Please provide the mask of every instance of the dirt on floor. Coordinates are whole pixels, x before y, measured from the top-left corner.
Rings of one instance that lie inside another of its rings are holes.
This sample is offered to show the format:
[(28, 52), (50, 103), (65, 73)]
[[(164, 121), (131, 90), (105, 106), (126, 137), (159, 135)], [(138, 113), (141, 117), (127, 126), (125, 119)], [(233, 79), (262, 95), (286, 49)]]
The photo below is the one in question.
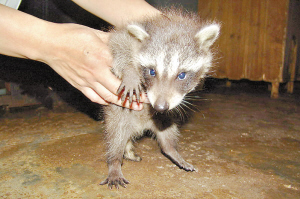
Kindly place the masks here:
[(179, 150), (183, 157), (198, 169), (194, 172), (187, 172), (177, 167), (162, 154), (155, 140), (147, 137), (140, 140), (135, 144), (137, 153), (143, 158), (141, 162), (133, 162), (125, 160), (122, 168), (125, 178), (131, 182), (126, 188), (114, 189), (110, 190), (106, 185), (102, 186), (98, 184), (106, 178), (108, 171), (105, 158), (105, 143), (103, 129), (103, 121), (97, 121), (64, 103), (50, 111), (42, 107), (24, 111), (4, 114), (0, 119), (0, 198), (84, 198), (88, 199), (97, 198), (234, 198), (268, 198), (272, 199), (291, 198), (300, 198), (300, 105), (298, 89), (294, 95), (283, 94), (278, 100), (270, 99), (267, 91), (257, 90), (255, 86), (245, 90), (244, 86), (229, 89), (221, 86), (216, 89), (210, 88), (207, 92), (199, 93), (193, 99), (195, 105), (191, 107), (196, 111), (190, 121), (181, 127), (181, 136), (179, 140)]

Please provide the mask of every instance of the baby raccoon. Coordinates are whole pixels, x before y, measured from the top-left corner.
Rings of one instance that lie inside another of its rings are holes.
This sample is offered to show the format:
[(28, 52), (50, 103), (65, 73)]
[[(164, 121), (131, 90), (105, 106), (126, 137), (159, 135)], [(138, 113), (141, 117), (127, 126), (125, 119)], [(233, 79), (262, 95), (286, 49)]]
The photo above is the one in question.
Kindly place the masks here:
[(108, 184), (109, 188), (122, 186), (125, 187), (129, 183), (124, 177), (121, 170), (123, 158), (135, 161), (139, 161), (142, 159), (133, 152), (133, 145), (132, 141), (136, 138), (142, 136), (146, 129), (151, 131), (154, 135), (163, 153), (173, 162), (179, 167), (187, 171), (195, 171), (194, 167), (185, 161), (177, 151), (176, 147), (177, 139), (179, 132), (177, 125), (174, 121), (174, 114), (167, 114), (181, 104), (186, 94), (192, 91), (205, 76), (211, 67), (212, 55), (210, 48), (217, 38), (219, 34), (220, 26), (216, 23), (201, 22), (199, 16), (172, 9), (168, 11), (163, 11), (161, 15), (141, 22), (133, 22), (121, 29), (114, 31), (110, 39), (110, 46), (113, 57), (113, 73), (123, 81), (118, 91), (123, 101), (127, 100), (131, 103), (134, 95), (139, 102), (140, 93), (144, 90), (147, 94), (150, 104), (144, 104), (144, 109), (141, 111), (135, 111), (117, 106), (112, 104), (105, 107), (105, 126), (108, 145), (107, 160), (109, 170), (107, 179), (100, 183), (101, 185)]

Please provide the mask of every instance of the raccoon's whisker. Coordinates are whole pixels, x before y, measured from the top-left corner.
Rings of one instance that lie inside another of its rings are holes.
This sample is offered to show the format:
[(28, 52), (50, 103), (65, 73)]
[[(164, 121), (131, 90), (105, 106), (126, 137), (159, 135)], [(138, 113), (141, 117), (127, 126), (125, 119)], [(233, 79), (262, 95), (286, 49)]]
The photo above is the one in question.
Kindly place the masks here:
[(167, 116), (173, 116), (174, 114), (173, 110), (170, 110), (166, 112)]
[(186, 107), (188, 109), (193, 112), (197, 112), (196, 111), (187, 105), (183, 103), (182, 102), (182, 106)]
[(180, 113), (180, 117), (182, 121), (183, 121), (185, 117), (185, 113), (184, 110), (180, 104), (178, 107), (178, 109)]
[(177, 107), (173, 109), (172, 110), (172, 114), (175, 115), (176, 114), (180, 116), (181, 119), (181, 113), (178, 109), (178, 107)]
[(156, 114), (157, 116), (158, 112), (156, 111), (154, 111), (151, 116), (152, 119)]
[(184, 99), (182, 102), (183, 105), (184, 103), (187, 107), (187, 105), (194, 106), (195, 106), (195, 105), (188, 101)]
[(191, 94), (186, 96), (185, 95), (185, 99), (196, 101), (205, 100), (210, 100), (210, 101), (213, 99), (209, 99), (203, 98), (199, 96), (195, 96)]
[(197, 112), (192, 108), (194, 108), (198, 110), (200, 110), (196, 107), (197, 106), (185, 100), (183, 100), (182, 103), (182, 105), (189, 109), (190, 110), (194, 112)]
[(186, 111), (185, 110), (182, 106), (182, 104), (181, 104), (177, 106), (177, 109), (181, 119), (182, 121), (186, 120), (184, 119), (188, 117), (186, 116), (188, 116)]
[[(199, 111), (197, 112), (201, 112), (201, 111), (198, 107), (198, 106), (189, 102), (185, 100), (184, 99), (182, 104), (190, 110), (194, 112)], [(190, 106), (192, 106), (195, 110), (196, 108), (196, 111), (191, 108)], [(204, 114), (202, 114), (203, 116), (203, 118), (205, 118)], [(208, 98), (207, 100), (209, 100)]]
[(188, 97), (184, 98), (190, 101), (213, 101), (211, 99), (207, 99), (201, 98), (203, 99), (199, 98), (186, 98)]
[[(182, 110), (182, 111), (184, 114), (185, 118), (188, 118), (188, 114), (189, 115), (187, 111), (182, 107), (184, 106), (180, 106)], [(182, 105), (184, 105), (183, 103)]]

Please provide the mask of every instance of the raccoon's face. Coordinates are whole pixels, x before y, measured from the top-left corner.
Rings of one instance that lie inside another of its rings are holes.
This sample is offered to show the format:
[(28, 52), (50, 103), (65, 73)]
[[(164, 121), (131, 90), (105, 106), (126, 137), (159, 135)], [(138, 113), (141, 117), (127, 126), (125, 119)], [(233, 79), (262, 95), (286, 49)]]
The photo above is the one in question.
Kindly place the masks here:
[[(155, 110), (161, 112), (173, 109), (181, 103), (186, 94), (193, 90), (203, 76), (203, 70), (191, 70), (185, 67), (181, 67), (178, 65), (172, 68), (171, 64), (175, 64), (177, 63), (168, 63), (164, 62), (162, 63), (158, 63), (155, 65), (142, 65), (142, 69), (145, 87), (149, 101)], [(177, 64), (180, 64), (179, 61)]]
[(179, 105), (182, 101), (185, 95), (195, 87), (198, 81), (198, 79), (194, 73), (189, 71), (185, 72), (178, 72), (180, 74), (169, 77), (165, 77), (162, 75), (157, 74), (156, 70), (151, 68), (151, 69), (145, 67), (144, 72), (145, 86), (147, 90), (147, 95), (149, 100), (151, 104), (155, 110), (161, 112), (172, 109)]
[(193, 90), (201, 79), (205, 76), (211, 66), (212, 56), (209, 49), (218, 36), (220, 27), (218, 24), (211, 24), (202, 28), (194, 35), (182, 32), (182, 36), (176, 29), (166, 34), (161, 29), (156, 32), (149, 33), (140, 25), (135, 25), (133, 24), (126, 27), (129, 33), (140, 42), (140, 46), (136, 56), (136, 62), (139, 64), (143, 74), (143, 80), (149, 100), (154, 109), (160, 112), (170, 110), (178, 106), (182, 101), (186, 94)]

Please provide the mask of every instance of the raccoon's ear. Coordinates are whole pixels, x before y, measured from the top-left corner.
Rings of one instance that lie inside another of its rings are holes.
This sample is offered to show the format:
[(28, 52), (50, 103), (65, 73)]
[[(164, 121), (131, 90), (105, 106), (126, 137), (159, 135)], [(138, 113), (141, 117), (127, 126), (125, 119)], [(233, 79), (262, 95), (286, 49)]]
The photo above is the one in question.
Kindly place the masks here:
[(218, 37), (220, 30), (220, 25), (216, 24), (212, 24), (212, 25), (207, 26), (201, 29), (195, 36), (195, 37), (197, 41), (200, 46), (201, 50), (207, 51), (215, 41)]
[(142, 42), (143, 41), (149, 37), (149, 34), (141, 27), (137, 25), (132, 24), (127, 26), (127, 31), (133, 36), (137, 39)]

